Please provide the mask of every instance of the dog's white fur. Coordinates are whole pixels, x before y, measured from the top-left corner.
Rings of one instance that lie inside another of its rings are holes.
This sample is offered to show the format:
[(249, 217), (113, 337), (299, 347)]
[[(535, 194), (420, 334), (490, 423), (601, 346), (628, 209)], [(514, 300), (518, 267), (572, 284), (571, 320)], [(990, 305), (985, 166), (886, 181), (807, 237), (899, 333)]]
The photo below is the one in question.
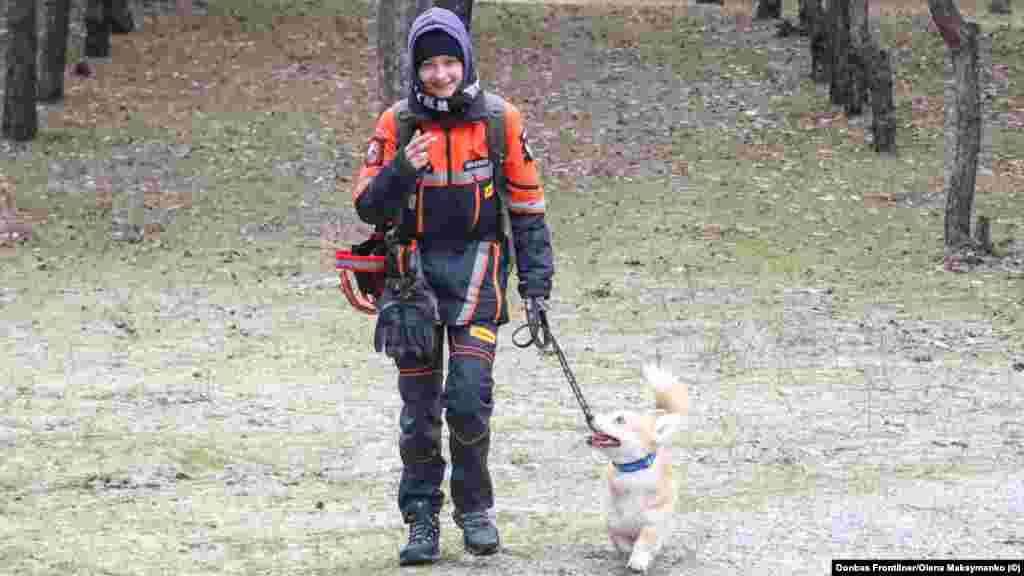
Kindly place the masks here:
[[(628, 567), (634, 571), (646, 573), (652, 561), (661, 549), (670, 530), (676, 497), (669, 441), (682, 424), (688, 408), (688, 387), (659, 365), (647, 364), (642, 369), (645, 380), (655, 389), (656, 410), (652, 412), (625, 410), (595, 416), (595, 425), (603, 433), (592, 435), (587, 443), (609, 459), (606, 506), (608, 531), (612, 543), (619, 552), (629, 556)], [(640, 460), (652, 453), (656, 454), (654, 463), (645, 469), (621, 473), (615, 466)]]

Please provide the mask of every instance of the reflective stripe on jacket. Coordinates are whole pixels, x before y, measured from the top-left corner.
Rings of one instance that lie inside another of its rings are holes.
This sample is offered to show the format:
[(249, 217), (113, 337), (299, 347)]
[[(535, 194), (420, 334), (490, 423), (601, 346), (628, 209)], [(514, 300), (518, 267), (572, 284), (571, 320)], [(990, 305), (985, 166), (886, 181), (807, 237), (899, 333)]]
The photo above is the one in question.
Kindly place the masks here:
[[(357, 175), (353, 198), (360, 218), (376, 226), (393, 222), (404, 191), (409, 197), (402, 216), (402, 232), (419, 239), (425, 275), (437, 293), (443, 322), (462, 325), (480, 317), (499, 324), (507, 323), (507, 304), (505, 296), (510, 262), (501, 243), (499, 201), (494, 185), (486, 140), (486, 118), (472, 109), (464, 120), (446, 125), (423, 117), (418, 123), (420, 131), (437, 136), (428, 151), (430, 170), (420, 174), (406, 161), (398, 161), (398, 131), (394, 105), (380, 116), (365, 159)], [(535, 161), (529, 157), (520, 111), (506, 102), (505, 118), (506, 148), (505, 173), (521, 295), (549, 295), (553, 265), (549, 231), (544, 219), (545, 200)]]

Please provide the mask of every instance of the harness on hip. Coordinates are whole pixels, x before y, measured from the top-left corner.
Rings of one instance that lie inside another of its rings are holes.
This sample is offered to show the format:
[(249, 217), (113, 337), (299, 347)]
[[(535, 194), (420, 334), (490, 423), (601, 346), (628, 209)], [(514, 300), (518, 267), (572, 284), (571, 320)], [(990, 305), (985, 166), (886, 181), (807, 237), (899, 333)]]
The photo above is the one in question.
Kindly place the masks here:
[[(398, 237), (398, 221), (387, 227), (378, 227), (369, 239), (347, 250), (336, 250), (336, 268), (339, 272), (341, 290), (351, 305), (358, 310), (372, 315), (378, 312), (377, 305), (385, 286), (385, 279), (399, 263), (388, 257), (388, 244), (409, 245), (412, 240)], [(508, 205), (504, 163), (506, 155), (505, 101), (495, 93), (483, 92), (486, 108), (486, 136), (488, 152), (492, 167), (492, 177), (500, 208), (500, 241), (509, 243), (507, 253), (515, 266), (515, 251)], [(408, 101), (404, 98), (396, 106), (395, 116), (397, 121), (399, 149), (407, 145), (417, 127), (417, 116), (409, 110)]]

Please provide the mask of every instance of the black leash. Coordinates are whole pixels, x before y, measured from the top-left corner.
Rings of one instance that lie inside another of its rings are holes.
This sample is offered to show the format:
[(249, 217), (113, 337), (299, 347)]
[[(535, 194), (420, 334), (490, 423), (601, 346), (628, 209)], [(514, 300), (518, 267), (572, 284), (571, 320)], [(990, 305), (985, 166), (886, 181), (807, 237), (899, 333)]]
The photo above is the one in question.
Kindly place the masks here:
[[(563, 371), (578, 402), (584, 414), (587, 426), (595, 433), (601, 433), (593, 422), (594, 417), (568, 364), (565, 354), (553, 336), (544, 310), (538, 310), (539, 322), (527, 322), (517, 328), (513, 333), (512, 338), (513, 344), (520, 348), (526, 348), (534, 344), (542, 352), (546, 352), (549, 345), (553, 347), (554, 351), (558, 358)], [(529, 329), (529, 339), (523, 342), (517, 341), (517, 335), (524, 329)]]

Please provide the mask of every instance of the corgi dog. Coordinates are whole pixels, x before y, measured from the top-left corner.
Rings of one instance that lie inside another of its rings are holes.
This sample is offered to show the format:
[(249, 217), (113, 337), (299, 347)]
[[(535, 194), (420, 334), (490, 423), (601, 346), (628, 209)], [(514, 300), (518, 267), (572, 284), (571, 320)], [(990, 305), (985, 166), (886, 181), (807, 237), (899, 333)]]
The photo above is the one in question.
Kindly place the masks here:
[(654, 412), (624, 410), (594, 416), (595, 427), (601, 432), (592, 434), (588, 440), (589, 446), (608, 458), (606, 511), (609, 536), (614, 547), (624, 556), (628, 556), (628, 567), (635, 572), (646, 573), (670, 533), (676, 498), (676, 491), (672, 474), (672, 459), (669, 447), (670, 439), (681, 426), (688, 409), (688, 387), (667, 370), (656, 364), (646, 364), (642, 370), (644, 378), (654, 389), (656, 401)]

